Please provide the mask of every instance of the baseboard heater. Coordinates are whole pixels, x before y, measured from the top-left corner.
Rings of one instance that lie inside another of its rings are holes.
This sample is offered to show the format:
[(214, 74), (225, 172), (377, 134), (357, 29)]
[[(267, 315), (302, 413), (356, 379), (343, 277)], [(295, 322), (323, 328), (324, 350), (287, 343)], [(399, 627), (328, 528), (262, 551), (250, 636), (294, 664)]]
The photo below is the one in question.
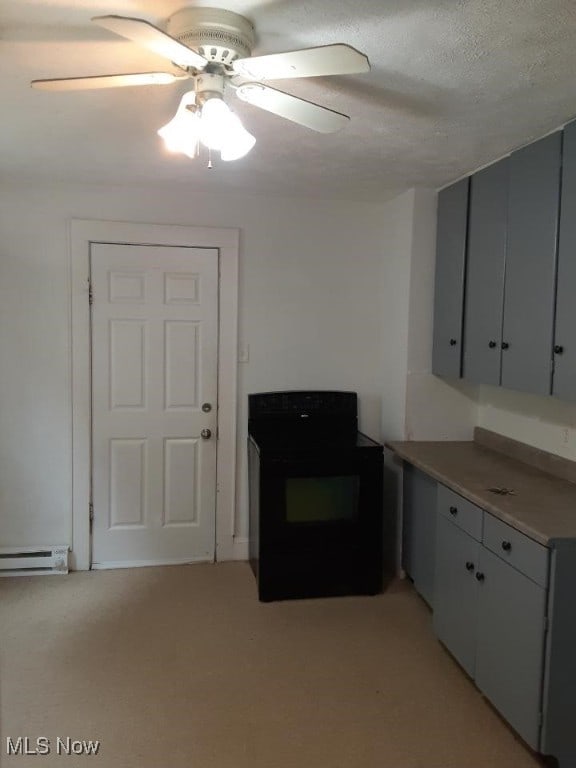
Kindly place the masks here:
[(18, 548), (0, 548), (0, 577), (12, 576), (43, 575), (59, 575), (68, 573), (68, 546), (49, 546), (48, 547)]

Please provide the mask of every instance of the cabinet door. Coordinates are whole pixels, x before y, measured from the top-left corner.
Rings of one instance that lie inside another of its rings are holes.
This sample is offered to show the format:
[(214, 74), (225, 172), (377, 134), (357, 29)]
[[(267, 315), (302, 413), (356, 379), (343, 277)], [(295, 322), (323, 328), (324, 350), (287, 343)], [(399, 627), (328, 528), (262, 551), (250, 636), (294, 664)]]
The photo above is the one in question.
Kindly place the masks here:
[(434, 327), (432, 365), (432, 370), (435, 375), (457, 378), (461, 375), (464, 288), (469, 180), (468, 178), (442, 190), (439, 194), (438, 203), (434, 311)]
[(576, 305), (574, 299), (576, 292), (576, 121), (564, 129), (563, 145), (561, 213), (559, 235), (558, 268), (554, 352), (553, 395), (572, 400), (576, 399), (576, 335), (573, 331), (576, 327)]
[(478, 638), (475, 683), (510, 724), (532, 748), (538, 749), (539, 741), (545, 622), (546, 591), (495, 555), (482, 547), (479, 573), (485, 577), (480, 583), (478, 606)]
[(510, 158), (510, 175), (503, 334), (502, 386), (540, 394), (551, 394), (551, 385), (557, 227), (559, 206), (561, 146), (561, 133), (555, 133), (512, 154)]
[(506, 242), (509, 164), (509, 157), (499, 162), (475, 174), (471, 179), (466, 276), (463, 366), (463, 377), (475, 383), (500, 385), (500, 373)]
[(434, 588), (435, 549), (436, 527), (436, 505), (437, 483), (427, 475), (410, 465), (404, 464), (403, 511), (403, 541), (402, 564), (404, 570), (412, 579), (417, 590), (432, 607)]
[(437, 539), (433, 626), (438, 637), (470, 676), (474, 677), (476, 650), (477, 608), (478, 583), (475, 577), (478, 561), (480, 544), (445, 517), (439, 516), (437, 522)]

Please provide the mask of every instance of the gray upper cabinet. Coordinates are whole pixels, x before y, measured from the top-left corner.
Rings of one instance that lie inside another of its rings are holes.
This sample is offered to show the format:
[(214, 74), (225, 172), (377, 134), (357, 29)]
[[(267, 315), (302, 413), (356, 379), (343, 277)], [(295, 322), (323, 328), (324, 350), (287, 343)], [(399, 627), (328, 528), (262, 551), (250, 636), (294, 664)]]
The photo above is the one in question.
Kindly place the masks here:
[(574, 298), (576, 291), (576, 123), (572, 123), (564, 129), (562, 173), (561, 215), (559, 232), (558, 273), (556, 305), (553, 388), (553, 395), (572, 400), (576, 399), (576, 304)]
[(539, 394), (551, 394), (553, 328), (556, 268), (556, 250), (559, 207), (562, 134), (558, 132), (513, 153), (510, 158), (510, 168), (504, 312), (502, 344), (502, 386)]
[(434, 314), (434, 328), (432, 362), (432, 370), (435, 375), (457, 378), (461, 376), (464, 287), (469, 184), (469, 179), (464, 179), (444, 189), (439, 193), (437, 235)]
[(497, 163), (473, 175), (471, 181), (470, 196), (466, 277), (463, 365), (463, 378), (478, 384), (500, 385), (501, 372), (501, 350), (506, 248), (509, 169), (509, 158), (505, 158)]

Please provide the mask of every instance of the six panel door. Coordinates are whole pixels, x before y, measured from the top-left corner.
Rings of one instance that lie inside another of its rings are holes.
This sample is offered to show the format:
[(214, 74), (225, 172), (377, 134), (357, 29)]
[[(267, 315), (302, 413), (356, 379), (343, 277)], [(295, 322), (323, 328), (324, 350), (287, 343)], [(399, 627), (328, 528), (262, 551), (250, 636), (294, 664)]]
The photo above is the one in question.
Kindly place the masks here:
[(90, 255), (93, 294), (92, 317), (92, 411), (93, 461), (92, 476), (94, 513), (92, 555), (94, 567), (214, 560), (215, 536), (218, 298), (218, 251), (214, 249), (126, 245), (92, 244)]

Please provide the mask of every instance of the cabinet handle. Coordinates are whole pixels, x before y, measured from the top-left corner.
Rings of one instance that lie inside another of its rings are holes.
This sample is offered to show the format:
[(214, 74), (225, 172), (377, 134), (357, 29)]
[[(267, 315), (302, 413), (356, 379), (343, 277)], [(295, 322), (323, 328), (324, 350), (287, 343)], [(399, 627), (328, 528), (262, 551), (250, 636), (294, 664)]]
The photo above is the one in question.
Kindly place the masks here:
[(494, 348), (497, 346), (497, 342), (492, 340), (488, 343), (489, 348), (493, 349)]
[(511, 550), (512, 546), (510, 541), (505, 541), (507, 540), (503, 541), (502, 542), (501, 547), (505, 552), (509, 552)]
[(562, 345), (555, 345), (554, 348), (554, 353), (557, 354), (563, 354), (564, 349)]
[(457, 515), (458, 511), (457, 507), (453, 506), (450, 506), (449, 509), (450, 514), (455, 515), (453, 516)]
[(451, 338), (449, 342), (450, 344), (450, 346), (455, 346), (457, 343), (457, 339), (453, 338)]
[(509, 347), (509, 343), (507, 342), (502, 342), (501, 344), (501, 348), (504, 350), (508, 349)]
[(469, 561), (467, 561), (466, 564), (466, 568), (468, 571), (472, 571), (474, 570), (474, 566), (473, 562)]
[(475, 575), (477, 580), (480, 582), (483, 582), (485, 578), (484, 574), (480, 572), (477, 572)]

